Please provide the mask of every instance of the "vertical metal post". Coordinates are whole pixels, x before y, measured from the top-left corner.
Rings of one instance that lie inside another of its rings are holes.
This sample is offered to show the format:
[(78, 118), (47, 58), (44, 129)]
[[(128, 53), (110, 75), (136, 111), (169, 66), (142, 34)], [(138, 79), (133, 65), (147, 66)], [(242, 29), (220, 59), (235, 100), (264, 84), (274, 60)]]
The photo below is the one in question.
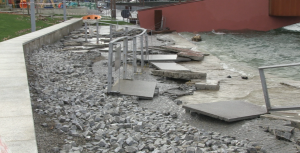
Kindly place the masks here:
[(270, 109), (271, 111), (271, 106), (268, 92), (267, 87), (266, 81), (265, 78), (264, 71), (263, 69), (259, 69), (260, 79), (261, 79), (262, 89), (264, 94), (265, 102), (267, 110), (268, 113), (269, 111)]
[(126, 38), (128, 37), (124, 38), (123, 43), (123, 79), (126, 79), (127, 75), (127, 56), (128, 42), (128, 38)]
[(144, 62), (144, 58), (143, 47), (143, 35), (141, 35), (140, 37), (140, 41), (141, 45), (140, 43), (141, 53), (141, 66), (142, 70), (140, 71), (143, 71)]
[(108, 77), (107, 75), (108, 84), (107, 91), (108, 93), (111, 92), (112, 84), (112, 68), (113, 52), (113, 43), (109, 43), (109, 49), (108, 64)]
[[(146, 32), (145, 35), (145, 41), (146, 55), (146, 59), (149, 60), (149, 56), (148, 45), (148, 36)], [(148, 60), (148, 62), (149, 62), (149, 61)]]
[(67, 19), (66, 16), (66, 0), (63, 0), (63, 4), (64, 16), (64, 21), (68, 20)]
[(97, 29), (97, 38), (96, 43), (99, 44), (99, 31), (98, 30), (99, 26), (97, 21), (96, 25)]
[(110, 25), (110, 41), (112, 41), (112, 32), (113, 34), (112, 29), (112, 25)]
[(125, 27), (125, 34), (127, 37), (128, 31), (128, 27)]
[(85, 40), (87, 43), (87, 23), (85, 21)]
[(134, 73), (138, 72), (137, 71), (137, 66), (136, 59), (137, 61), (136, 56), (136, 39), (138, 38), (134, 37), (133, 40), (133, 56), (134, 60), (133, 58)]
[(35, 5), (34, 0), (30, 0), (30, 4), (31, 8), (30, 6), (31, 13), (30, 11), (31, 17), (31, 32), (32, 32), (36, 31), (36, 27), (35, 16)]

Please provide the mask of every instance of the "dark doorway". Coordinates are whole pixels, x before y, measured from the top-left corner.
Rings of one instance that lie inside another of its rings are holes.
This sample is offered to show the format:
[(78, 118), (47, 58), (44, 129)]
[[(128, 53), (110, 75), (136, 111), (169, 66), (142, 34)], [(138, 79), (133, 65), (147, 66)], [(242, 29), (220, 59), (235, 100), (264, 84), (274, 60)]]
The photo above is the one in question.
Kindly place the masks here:
[(161, 25), (162, 15), (162, 10), (155, 10), (155, 20), (154, 18), (155, 22), (154, 20), (155, 25), (155, 29), (156, 31), (160, 29)]

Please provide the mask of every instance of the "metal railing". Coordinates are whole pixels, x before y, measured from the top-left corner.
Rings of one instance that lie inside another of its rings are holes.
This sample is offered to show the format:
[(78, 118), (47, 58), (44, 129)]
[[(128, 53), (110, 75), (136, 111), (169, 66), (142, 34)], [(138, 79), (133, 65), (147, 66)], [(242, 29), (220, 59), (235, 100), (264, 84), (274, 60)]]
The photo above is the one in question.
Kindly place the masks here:
[(300, 63), (295, 63), (291, 64), (287, 64), (279, 65), (268, 66), (258, 67), (260, 76), (263, 91), (266, 107), (268, 112), (271, 111), (278, 111), (293, 110), (300, 109), (300, 106), (288, 107), (272, 107), (270, 100), (269, 94), (268, 91), (266, 80), (264, 72), (264, 69), (278, 68), (285, 67), (296, 66), (300, 66)]
[[(121, 41), (123, 41), (123, 79), (127, 79), (127, 64), (128, 46), (128, 40), (131, 40), (131, 38), (133, 42), (132, 46), (133, 54), (133, 64), (132, 62), (133, 68), (133, 73), (137, 73), (137, 49), (138, 43), (139, 43), (141, 51), (141, 68), (145, 67), (144, 66), (144, 38), (145, 36), (145, 40), (146, 58), (147, 58), (149, 53), (148, 50), (148, 41), (147, 30), (142, 28), (136, 28), (134, 29), (139, 29), (143, 31), (140, 34), (132, 36), (125, 36), (117, 38), (113, 40), (111, 36), (111, 41), (109, 43), (108, 63), (108, 82), (107, 93), (113, 92), (112, 91), (113, 75), (112, 71), (113, 59), (113, 46), (118, 44)], [(110, 35), (112, 36), (113, 35), (112, 24), (110, 27)], [(125, 35), (129, 34), (128, 33), (128, 27), (125, 27)], [(138, 42), (137, 39), (140, 38), (140, 41)]]

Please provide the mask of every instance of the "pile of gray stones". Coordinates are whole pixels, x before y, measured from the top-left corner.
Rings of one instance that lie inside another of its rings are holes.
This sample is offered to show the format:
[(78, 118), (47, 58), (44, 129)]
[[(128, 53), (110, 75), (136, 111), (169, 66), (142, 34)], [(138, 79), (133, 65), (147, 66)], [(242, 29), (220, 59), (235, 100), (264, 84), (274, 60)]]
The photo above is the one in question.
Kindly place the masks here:
[[(33, 112), (46, 117), (54, 123), (54, 125), (51, 132), (59, 134), (68, 138), (63, 145), (57, 146), (52, 148), (51, 152), (68, 153), (72, 153), (89, 152), (94, 153), (115, 152), (146, 153), (150, 152), (155, 153), (196, 153), (209, 152), (213, 153), (240, 152), (264, 152), (259, 144), (245, 140), (240, 141), (231, 136), (225, 135), (215, 132), (201, 130), (180, 121), (175, 114), (142, 108), (138, 106), (139, 100), (136, 96), (110, 95), (106, 95), (107, 79), (106, 74), (96, 74), (92, 68), (95, 58), (102, 56), (100, 51), (90, 51), (82, 54), (61, 50), (65, 47), (62, 40), (52, 45), (46, 45), (27, 54), (27, 69), (29, 77), (30, 92), (32, 101)], [(72, 141), (79, 138), (85, 140), (84, 143), (79, 144)], [(38, 125), (46, 128), (50, 126), (46, 121)], [(107, 69), (107, 65), (103, 64), (103, 69)], [(102, 62), (107, 60), (102, 58)]]

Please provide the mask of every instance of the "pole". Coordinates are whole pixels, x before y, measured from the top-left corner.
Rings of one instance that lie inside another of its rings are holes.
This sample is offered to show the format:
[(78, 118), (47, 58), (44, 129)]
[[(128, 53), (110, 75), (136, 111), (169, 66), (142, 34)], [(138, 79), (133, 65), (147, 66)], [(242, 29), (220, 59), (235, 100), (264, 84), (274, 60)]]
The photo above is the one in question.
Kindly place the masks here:
[[(27, 6), (27, 11), (29, 16), (31, 14), (29, 13), (29, 5)], [(28, 3), (27, 3), (28, 4)]]
[(63, 0), (63, 4), (64, 14), (64, 21), (68, 20), (67, 19), (66, 14), (66, 0)]
[(146, 58), (148, 61), (148, 65), (149, 63), (149, 57), (148, 44), (148, 36), (146, 32), (145, 35), (145, 42), (146, 54)]
[(133, 55), (134, 59), (133, 59), (134, 73), (138, 72), (137, 71), (137, 67), (136, 60), (136, 39), (138, 38), (134, 37), (133, 40)]
[(108, 82), (107, 91), (108, 93), (111, 92), (112, 84), (112, 67), (113, 51), (113, 44), (111, 43), (109, 43), (109, 49), (108, 64), (108, 77), (107, 75), (108, 79), (107, 77)]
[(128, 42), (128, 38), (126, 37), (123, 41), (123, 79), (126, 79), (127, 75), (127, 51), (128, 47), (127, 49)]
[(97, 31), (97, 41), (96, 39), (97, 43), (98, 45), (99, 43), (99, 34), (98, 29), (99, 25), (98, 27), (98, 22), (96, 23)]
[(35, 5), (34, 0), (30, 0), (30, 4), (31, 8), (30, 6), (31, 13), (30, 11), (31, 17), (31, 30), (32, 32), (36, 31), (35, 15)]
[(141, 66), (142, 70), (141, 71), (143, 72), (144, 63), (144, 59), (143, 46), (143, 35), (141, 35), (140, 37), (140, 41), (141, 55)]
[(113, 34), (112, 29), (112, 25), (110, 25), (110, 41), (112, 41), (112, 36)]
[(85, 21), (85, 42), (87, 42), (87, 23)]

